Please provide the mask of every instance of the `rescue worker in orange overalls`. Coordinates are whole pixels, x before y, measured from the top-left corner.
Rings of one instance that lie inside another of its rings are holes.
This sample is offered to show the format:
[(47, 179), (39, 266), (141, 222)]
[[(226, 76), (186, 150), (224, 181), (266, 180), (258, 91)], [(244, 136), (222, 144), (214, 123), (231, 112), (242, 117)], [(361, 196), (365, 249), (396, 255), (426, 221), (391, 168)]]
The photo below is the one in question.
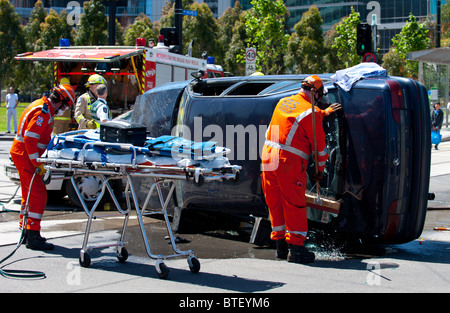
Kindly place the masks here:
[[(45, 96), (31, 103), (23, 112), (20, 118), (18, 131), (13, 143), (10, 151), (11, 157), (18, 171), (20, 180), (22, 196), (19, 227), (22, 228), (23, 216), (30, 186), (31, 184), (31, 190), (28, 203), (28, 214), (25, 244), (27, 248), (38, 250), (50, 250), (54, 248), (53, 244), (47, 242), (40, 234), (40, 222), (46, 206), (47, 200), (47, 191), (41, 177), (46, 171), (43, 163), (37, 162), (37, 160), (45, 151), (49, 142), (50, 142), (54, 124), (54, 117), (62, 115), (64, 111), (72, 106), (75, 100), (75, 93), (70, 85), (60, 85), (53, 88), (49, 98)], [(32, 183), (32, 179), (35, 172), (39, 173)]]
[[(306, 201), (305, 195), (307, 180), (307, 167), (314, 147), (312, 117), (311, 90), (313, 90), (316, 103), (326, 93), (322, 81), (316, 74), (304, 79), (299, 93), (295, 95), (281, 99), (275, 109), (268, 129), (266, 133), (266, 138), (262, 153), (262, 187), (269, 210), (272, 229), (271, 239), (276, 241), (277, 247), (276, 258), (285, 259), (289, 262), (300, 263), (309, 263), (314, 261), (315, 255), (303, 246), (308, 231)], [(319, 169), (319, 175), (315, 175), (314, 179), (320, 182), (328, 155), (326, 148), (325, 135), (322, 125), (323, 118), (341, 108), (340, 104), (334, 103), (325, 110), (315, 107), (316, 135)]]

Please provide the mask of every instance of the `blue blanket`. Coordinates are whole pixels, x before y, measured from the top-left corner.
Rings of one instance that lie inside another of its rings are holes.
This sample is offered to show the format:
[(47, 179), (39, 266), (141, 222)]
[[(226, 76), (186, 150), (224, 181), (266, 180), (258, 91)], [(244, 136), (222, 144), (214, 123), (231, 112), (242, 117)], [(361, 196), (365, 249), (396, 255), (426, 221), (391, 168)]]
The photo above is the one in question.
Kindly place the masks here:
[(80, 149), (81, 150), (86, 143), (93, 144), (88, 147), (101, 155), (108, 153), (115, 153), (122, 151), (132, 152), (134, 150), (138, 153), (157, 155), (175, 158), (184, 158), (197, 160), (208, 159), (215, 156), (223, 156), (230, 150), (223, 147), (218, 147), (215, 142), (210, 141), (204, 142), (195, 142), (179, 137), (166, 135), (155, 138), (148, 138), (142, 147), (130, 147), (126, 145), (114, 143), (106, 143), (106, 145), (95, 145), (95, 143), (100, 141), (97, 132), (89, 131), (84, 133), (70, 132), (56, 135), (49, 143), (47, 150), (58, 150), (70, 148)]

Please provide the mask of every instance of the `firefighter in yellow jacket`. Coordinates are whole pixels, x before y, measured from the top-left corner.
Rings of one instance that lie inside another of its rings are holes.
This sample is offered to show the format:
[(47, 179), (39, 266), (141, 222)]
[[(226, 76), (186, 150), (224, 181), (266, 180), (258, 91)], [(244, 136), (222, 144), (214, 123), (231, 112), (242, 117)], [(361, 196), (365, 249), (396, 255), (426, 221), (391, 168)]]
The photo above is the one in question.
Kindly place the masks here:
[(97, 94), (96, 89), (99, 84), (106, 84), (106, 80), (102, 76), (98, 74), (94, 74), (89, 77), (86, 87), (88, 87), (88, 91), (82, 95), (78, 98), (76, 103), (74, 116), (78, 124), (78, 129), (93, 129), (97, 128), (97, 126), (91, 115), (91, 106), (97, 99)]

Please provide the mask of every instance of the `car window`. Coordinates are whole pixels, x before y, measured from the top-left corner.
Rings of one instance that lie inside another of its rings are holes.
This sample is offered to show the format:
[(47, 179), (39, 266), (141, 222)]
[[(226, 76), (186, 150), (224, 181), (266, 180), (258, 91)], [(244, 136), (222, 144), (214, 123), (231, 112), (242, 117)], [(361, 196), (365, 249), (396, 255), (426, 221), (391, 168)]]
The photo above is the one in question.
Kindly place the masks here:
[(176, 111), (177, 102), (182, 92), (187, 84), (187, 82), (169, 84), (166, 86), (161, 86), (150, 90), (142, 95), (138, 96), (132, 115), (131, 121), (142, 125), (146, 126), (149, 133), (149, 136), (154, 137), (171, 134), (172, 126), (172, 120), (175, 109)]
[(132, 117), (133, 110), (129, 110), (131, 111), (128, 111), (114, 118), (114, 120), (120, 120), (131, 121), (131, 117)]
[(301, 87), (301, 79), (287, 80), (266, 80), (262, 79), (254, 80), (212, 80), (200, 82), (192, 85), (193, 96), (198, 97), (212, 97), (216, 96), (225, 97), (230, 97), (237, 96), (235, 97), (248, 96), (266, 96), (289, 91), (292, 90), (299, 91)]
[(293, 90), (299, 91), (301, 87), (301, 82), (297, 81), (282, 81), (277, 83), (270, 86), (261, 92), (260, 95), (278, 93), (286, 91)]
[[(323, 123), (323, 127), (327, 144), (327, 150), (329, 156), (324, 169), (324, 176), (321, 182), (321, 193), (325, 196), (335, 197), (339, 194), (343, 180), (343, 158), (341, 145), (345, 144), (343, 140), (344, 135), (343, 132), (343, 115), (342, 112), (338, 113), (334, 113), (330, 116), (324, 119)], [(320, 103), (318, 106), (324, 109), (331, 103), (341, 102), (337, 93), (337, 89), (332, 89), (329, 93), (325, 100), (328, 103)], [(331, 221), (331, 219), (324, 220), (322, 211), (312, 209), (308, 209), (308, 219), (319, 222), (324, 222)], [(307, 171), (309, 179), (308, 179), (307, 189), (315, 193), (314, 182), (313, 184), (312, 175), (314, 174), (315, 168), (313, 160), (311, 158)]]

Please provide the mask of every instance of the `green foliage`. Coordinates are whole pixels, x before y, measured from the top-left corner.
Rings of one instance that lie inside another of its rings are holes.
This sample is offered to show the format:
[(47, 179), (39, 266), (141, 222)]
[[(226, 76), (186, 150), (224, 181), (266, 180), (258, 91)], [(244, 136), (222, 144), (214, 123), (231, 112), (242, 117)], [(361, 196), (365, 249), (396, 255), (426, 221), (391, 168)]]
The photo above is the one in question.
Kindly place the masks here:
[[(189, 44), (193, 39), (192, 57), (201, 57), (202, 52), (207, 51), (209, 55), (214, 55), (221, 52), (217, 43), (219, 31), (217, 21), (214, 17), (208, 5), (205, 3), (200, 4), (197, 2), (187, 0), (183, 2), (183, 8), (187, 10), (197, 11), (197, 16), (183, 16), (183, 38), (182, 49), (183, 53), (187, 53)], [(168, 12), (162, 16), (160, 22), (161, 28), (175, 27), (174, 16), (174, 1), (169, 1), (163, 9), (163, 12)]]
[(135, 45), (136, 38), (145, 38), (148, 43), (149, 40), (153, 40), (156, 42), (157, 32), (153, 29), (153, 25), (149, 17), (142, 13), (135, 19), (134, 24), (132, 24), (125, 30), (124, 41), (124, 45)]
[(60, 38), (68, 38), (72, 43), (72, 39), (71, 32), (72, 28), (67, 22), (67, 12), (68, 11), (64, 10), (58, 15), (52, 8), (49, 13), (46, 17), (44, 23), (41, 23), (40, 26), (41, 32), (36, 44), (38, 50), (43, 50), (50, 49), (56, 46), (59, 46), (59, 42)]
[(83, 13), (80, 18), (80, 23), (76, 38), (75, 39), (75, 45), (83, 45), (87, 46), (100, 45), (106, 45), (108, 42), (108, 26), (107, 19), (105, 13), (105, 6), (103, 5), (101, 0), (92, 0), (83, 3)]
[(361, 61), (361, 57), (357, 55), (356, 48), (356, 38), (357, 26), (360, 22), (359, 18), (360, 14), (354, 11), (353, 6), (351, 9), (351, 14), (336, 25), (336, 31), (337, 35), (335, 38), (334, 43), (332, 47), (337, 54), (344, 66), (345, 67), (350, 67), (359, 64)]
[(248, 38), (245, 25), (245, 18), (246, 12), (242, 11), (240, 14), (233, 27), (233, 32), (232, 36), (231, 41), (228, 46), (225, 47), (226, 50), (223, 68), (235, 75), (245, 75), (245, 60), (244, 56), (245, 52), (247, 38)]
[[(7, 0), (0, 0), (0, 88), (6, 84), (16, 86), (15, 81), (18, 66), (16, 62), (14, 62), (14, 56), (25, 51), (25, 46), (24, 33), (19, 21), (19, 17), (15, 10), (14, 6)], [(5, 79), (9, 79), (6, 82)]]
[(36, 2), (34, 7), (30, 14), (29, 20), (27, 24), (24, 28), (26, 42), (28, 47), (27, 46), (27, 50), (32, 51), (37, 51), (40, 49), (36, 45), (40, 39), (40, 35), (41, 31), (40, 24), (45, 22), (45, 18), (47, 17), (47, 12), (44, 8), (41, 0)]
[[(322, 30), (322, 19), (319, 11), (313, 4), (294, 27), (294, 31), (290, 36), (286, 21), (289, 15), (283, 0), (252, 0), (252, 8), (244, 12), (238, 0), (232, 8), (227, 9), (219, 19), (215, 19), (209, 7), (204, 3), (200, 4), (194, 0), (183, 0), (183, 8), (197, 11), (197, 17), (183, 16), (183, 53), (187, 53), (187, 47), (193, 40), (193, 57), (201, 57), (203, 50), (216, 57), (216, 63), (222, 65), (224, 70), (236, 75), (245, 75), (245, 47), (253, 47), (257, 49), (257, 69), (267, 74), (332, 72), (361, 63), (361, 57), (356, 54), (356, 28), (360, 20), (359, 14), (352, 9), (351, 14), (332, 27), (324, 38)], [(14, 62), (12, 57), (21, 52), (48, 49), (59, 44), (60, 37), (69, 38), (74, 45), (108, 45), (108, 18), (105, 14), (105, 7), (102, 0), (91, 0), (84, 3), (80, 23), (77, 28), (70, 27), (67, 22), (67, 14), (65, 10), (58, 14), (52, 10), (48, 13), (42, 4), (42, 0), (36, 2), (27, 25), (21, 28), (18, 16), (9, 1), (0, 0), (0, 84), (15, 84), (25, 90), (35, 90), (40, 94), (52, 85), (53, 64), (42, 62)], [(425, 24), (419, 24), (414, 16), (410, 15), (410, 19), (400, 33), (393, 38), (391, 50), (383, 57), (383, 65), (391, 75), (399, 75), (417, 78), (417, 62), (406, 61), (406, 52), (428, 49), (431, 42)], [(156, 39), (161, 27), (174, 27), (174, 0), (168, 0), (162, 10), (161, 20), (153, 24), (150, 18), (142, 14), (124, 31), (116, 19), (116, 45), (134, 45), (136, 38)], [(442, 46), (450, 46), (450, 2), (442, 6)]]
[(285, 71), (285, 67), (283, 58), (287, 50), (287, 45), (289, 38), (286, 27), (286, 20), (288, 16), (288, 12), (286, 7), (282, 0), (252, 0), (251, 3), (254, 7), (246, 12), (245, 21), (247, 40), (247, 47), (255, 47), (257, 51), (257, 58), (256, 63), (257, 69), (266, 74), (280, 74)]
[[(405, 60), (408, 52), (423, 50), (429, 48), (430, 44), (430, 40), (428, 36), (428, 29), (426, 29), (425, 23), (420, 24), (416, 21), (416, 17), (410, 14), (409, 19), (403, 28), (401, 32), (393, 37), (392, 41), (395, 53), (401, 58)], [(418, 61), (406, 61), (406, 65), (407, 71), (409, 77), (417, 78), (418, 72)]]
[(204, 51), (208, 51), (208, 55), (214, 56), (220, 52), (218, 41), (219, 29), (217, 21), (214, 17), (209, 7), (206, 3), (200, 3), (195, 2), (186, 8), (188, 10), (197, 11), (197, 16), (183, 16), (183, 47), (182, 51), (186, 53), (188, 51), (188, 47), (191, 41), (193, 41), (192, 52), (192, 56), (196, 57), (200, 57)]
[(287, 67), (290, 68), (293, 73), (322, 73), (325, 69), (325, 65), (323, 61), (324, 55), (324, 40), (322, 28), (323, 21), (316, 6), (311, 6), (309, 10), (303, 14), (301, 20), (294, 26), (295, 32), (290, 37), (287, 48), (287, 52), (285, 59)]
[(406, 62), (405, 59), (401, 58), (394, 48), (390, 47), (392, 48), (383, 56), (383, 67), (387, 70), (389, 75), (394, 76), (407, 76)]
[(343, 69), (345, 66), (342, 60), (338, 56), (338, 52), (337, 54), (338, 49), (335, 45), (335, 39), (338, 35), (336, 29), (337, 24), (336, 24), (329, 30), (328, 30), (324, 40), (325, 56), (324, 60), (325, 62), (326, 72), (331, 73), (335, 72), (340, 69)]

